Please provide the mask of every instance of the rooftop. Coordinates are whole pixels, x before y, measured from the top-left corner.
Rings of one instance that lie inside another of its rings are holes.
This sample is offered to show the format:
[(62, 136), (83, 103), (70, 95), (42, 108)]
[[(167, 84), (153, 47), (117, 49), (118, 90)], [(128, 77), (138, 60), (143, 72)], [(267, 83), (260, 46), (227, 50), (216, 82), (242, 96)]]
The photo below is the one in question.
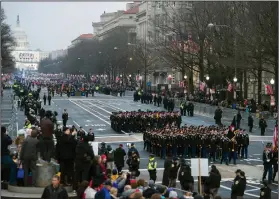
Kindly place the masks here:
[(139, 6), (134, 6), (136, 7), (133, 7), (128, 10), (123, 13), (125, 14), (137, 14), (139, 11)]

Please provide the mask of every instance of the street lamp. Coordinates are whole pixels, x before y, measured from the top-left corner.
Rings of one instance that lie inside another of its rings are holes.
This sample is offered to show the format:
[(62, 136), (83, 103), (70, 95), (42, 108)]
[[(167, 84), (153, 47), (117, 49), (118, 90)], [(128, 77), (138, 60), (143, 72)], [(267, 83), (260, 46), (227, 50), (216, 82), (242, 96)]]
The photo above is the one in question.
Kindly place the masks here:
[(120, 78), (122, 78), (122, 75), (120, 75)]
[(119, 48), (115, 47), (114, 46), (114, 50), (117, 50)]
[(212, 23), (209, 23), (208, 26), (210, 28), (216, 26)]
[(131, 61), (134, 59), (131, 57), (128, 59)]
[(187, 75), (184, 75), (184, 79), (187, 79)]
[(235, 76), (233, 79), (234, 82), (237, 82), (237, 78)]
[(206, 80), (209, 80), (211, 78), (208, 76), (206, 76)]
[(275, 82), (276, 81), (272, 78), (270, 81), (270, 83), (272, 86)]
[(79, 61), (81, 58), (78, 58)]
[(131, 74), (129, 74), (130, 79), (131, 78)]
[(99, 50), (99, 54), (102, 54), (101, 50), (100, 52)]

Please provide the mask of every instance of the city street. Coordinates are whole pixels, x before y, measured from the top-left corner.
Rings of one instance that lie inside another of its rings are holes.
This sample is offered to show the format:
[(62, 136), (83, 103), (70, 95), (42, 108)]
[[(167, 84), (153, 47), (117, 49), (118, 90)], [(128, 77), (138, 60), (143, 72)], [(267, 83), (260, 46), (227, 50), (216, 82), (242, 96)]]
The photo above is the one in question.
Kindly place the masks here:
[[(105, 142), (111, 145), (113, 149), (117, 148), (120, 143), (123, 144), (125, 149), (127, 150), (127, 143), (135, 143), (140, 155), (140, 162), (141, 176), (146, 179), (148, 179), (148, 173), (146, 169), (148, 162), (149, 153), (143, 150), (143, 146), (142, 135), (138, 133), (130, 135), (126, 132), (118, 133), (111, 129), (109, 118), (112, 112), (121, 111), (132, 111), (141, 109), (142, 111), (151, 110), (163, 110), (162, 106), (159, 108), (152, 105), (143, 104), (133, 101), (131, 92), (127, 92), (126, 96), (120, 97), (116, 97), (108, 95), (97, 94), (93, 97), (69, 97), (71, 98), (55, 96), (52, 101), (51, 106), (47, 105), (43, 107), (47, 110), (57, 111), (58, 115), (57, 119), (61, 122), (61, 116), (64, 109), (66, 109), (69, 114), (69, 119), (67, 126), (75, 125), (77, 127), (83, 127), (86, 132), (91, 128), (92, 128), (98, 143)], [(244, 160), (237, 160), (237, 165), (220, 165), (219, 162), (209, 162), (209, 164), (216, 164), (222, 174), (222, 185), (219, 191), (220, 194), (225, 197), (229, 197), (232, 180), (234, 177), (234, 171), (239, 168), (244, 170), (248, 179), (248, 183), (245, 198), (255, 198), (259, 196), (260, 181), (263, 169), (262, 160), (262, 153), (264, 146), (263, 146), (267, 141), (271, 141), (272, 137), (271, 136), (258, 136), (259, 132), (250, 135), (249, 158)], [(196, 125), (214, 125), (214, 120), (212, 118), (196, 115), (193, 117), (183, 117), (183, 124)], [(164, 164), (164, 160), (157, 158), (158, 166), (158, 185), (162, 179), (162, 176)], [(23, 112), (19, 112), (19, 126), (23, 126), (24, 119)], [(273, 196), (277, 195), (277, 184), (273, 184)], [(127, 165), (124, 169), (128, 170)], [(44, 88), (41, 94), (45, 92)], [(190, 163), (190, 159), (186, 161)], [(180, 187), (178, 182), (178, 188)]]

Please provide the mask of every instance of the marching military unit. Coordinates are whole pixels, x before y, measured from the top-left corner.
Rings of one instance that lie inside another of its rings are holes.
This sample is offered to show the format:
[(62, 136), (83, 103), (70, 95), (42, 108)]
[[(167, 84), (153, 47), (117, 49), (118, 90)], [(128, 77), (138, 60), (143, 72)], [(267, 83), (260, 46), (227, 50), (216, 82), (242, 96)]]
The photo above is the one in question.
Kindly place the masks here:
[(236, 157), (247, 158), (247, 149), (249, 145), (249, 137), (247, 133), (243, 130), (234, 130), (233, 127), (228, 128), (212, 126), (207, 127), (205, 126), (184, 126), (179, 129), (174, 127), (167, 126), (162, 129), (154, 129), (150, 131), (145, 131), (143, 135), (144, 143), (144, 147), (147, 151), (156, 155), (163, 158), (170, 154), (174, 157), (181, 156), (188, 158), (202, 157), (203, 158), (210, 158), (214, 161), (217, 159), (227, 164), (233, 160), (233, 163), (236, 164)]
[(113, 129), (118, 132), (124, 131), (127, 132), (143, 132), (147, 130), (152, 130), (157, 128), (160, 129), (166, 126), (166, 125), (175, 126), (179, 129), (182, 121), (181, 116), (178, 112), (168, 112), (150, 111), (144, 112), (139, 110), (138, 112), (134, 111), (130, 112), (115, 112), (110, 116), (111, 124), (112, 129)]
[[(149, 92), (144, 92), (140, 90), (134, 92), (134, 101), (136, 102), (141, 101), (142, 104), (154, 104), (154, 106), (160, 107), (163, 102), (163, 104), (164, 109), (165, 109), (169, 112), (173, 112), (175, 107), (175, 103), (174, 98), (171, 98), (166, 95), (163, 96), (159, 94), (152, 94)], [(180, 113), (182, 116), (186, 116), (188, 114), (188, 116), (194, 116), (194, 104), (191, 102), (182, 101), (180, 104)]]

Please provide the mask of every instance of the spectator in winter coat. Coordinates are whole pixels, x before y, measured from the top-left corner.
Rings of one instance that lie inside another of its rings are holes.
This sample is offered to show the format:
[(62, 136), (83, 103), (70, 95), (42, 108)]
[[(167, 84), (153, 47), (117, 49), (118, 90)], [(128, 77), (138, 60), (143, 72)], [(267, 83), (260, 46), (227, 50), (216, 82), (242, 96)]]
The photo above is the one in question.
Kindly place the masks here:
[(111, 177), (111, 181), (113, 182), (116, 181), (119, 176), (118, 177), (118, 173), (116, 169), (113, 169)]
[(169, 171), (171, 167), (172, 163), (172, 159), (171, 155), (167, 155), (169, 156), (165, 159), (164, 166), (164, 170), (163, 174), (162, 185), (168, 186), (169, 184)]
[(111, 199), (117, 199), (118, 190), (116, 188), (113, 187), (110, 189)]
[(169, 179), (169, 184), (168, 188), (169, 187), (175, 188), (176, 186), (176, 181), (178, 173), (178, 171), (180, 167), (178, 160), (176, 158), (174, 159), (173, 159), (170, 170), (169, 171), (169, 175), (168, 173)]
[(32, 185), (35, 186), (36, 174), (36, 162), (38, 158), (39, 146), (39, 141), (37, 138), (37, 131), (32, 129), (31, 136), (26, 138), (23, 143), (22, 146), (20, 154), (20, 159), (23, 163), (24, 174), (24, 185), (27, 186), (28, 186), (28, 175), (30, 169), (32, 173)]
[(106, 163), (107, 172), (110, 176), (112, 173), (113, 168), (114, 170), (114, 151), (113, 151), (111, 146), (109, 145), (107, 145), (107, 149), (106, 154), (105, 154), (107, 158)]
[(56, 175), (54, 175), (52, 179), (52, 184), (50, 185), (45, 188), (41, 197), (41, 199), (68, 199), (68, 195), (67, 192), (64, 187), (60, 185), (60, 177)]
[(52, 154), (53, 154), (54, 148), (53, 134), (54, 132), (54, 125), (52, 121), (51, 120), (52, 115), (51, 111), (47, 111), (45, 115), (46, 116), (43, 120), (42, 118), (40, 125), (41, 124), (42, 138), (40, 146), (41, 146), (40, 153), (42, 154), (40, 154), (43, 160), (50, 162)]
[(106, 179), (107, 181), (106, 169), (102, 162), (102, 160), (100, 156), (96, 156), (92, 166), (91, 175), (93, 179), (93, 185), (91, 185), (95, 188), (99, 187)]
[[(76, 152), (76, 147), (77, 143), (74, 137), (75, 136), (71, 136), (70, 129), (66, 127), (64, 127), (63, 132), (64, 130), (64, 133), (60, 139), (58, 141), (56, 147), (56, 157), (59, 163), (60, 163), (61, 175), (61, 183), (63, 184), (67, 184), (67, 185), (72, 183), (74, 170), (74, 163)], [(67, 177), (67, 180), (64, 178)]]
[(155, 184), (153, 180), (150, 180), (148, 185), (149, 187), (145, 190), (143, 192), (143, 196), (146, 198), (151, 198), (152, 195), (156, 193)]
[(123, 167), (124, 167), (124, 163), (126, 154), (125, 149), (124, 151), (123, 146), (121, 143), (118, 148), (114, 151), (114, 162), (116, 167), (118, 171), (119, 174), (121, 172)]
[(99, 191), (95, 194), (95, 199), (111, 199), (110, 190), (112, 188), (112, 184), (111, 181), (107, 180), (109, 181), (107, 181), (104, 183), (104, 187)]
[(10, 169), (10, 171), (9, 184), (14, 185), (16, 184), (16, 174), (17, 166), (15, 162), (12, 159), (10, 155), (10, 150), (9, 152), (8, 146), (12, 144), (13, 141), (12, 141), (11, 137), (6, 134), (6, 129), (3, 125), (1, 128), (1, 164), (9, 167)]
[(85, 198), (84, 193), (86, 189), (89, 185), (89, 182), (87, 181), (82, 181), (79, 186), (77, 192), (77, 199), (84, 199)]
[(91, 145), (89, 145), (88, 141), (89, 141), (87, 136), (85, 136), (83, 141), (79, 143), (78, 144), (76, 148), (75, 164), (75, 168), (76, 174), (75, 172), (77, 182), (81, 182), (85, 180), (88, 181), (89, 181), (89, 174), (91, 166), (91, 163), (94, 157), (94, 153)]
[(213, 197), (213, 198), (217, 195), (218, 191), (219, 187), (220, 189), (221, 175), (219, 171), (214, 164), (213, 166), (212, 164), (211, 168), (211, 172), (210, 170), (209, 176), (206, 181), (205, 184), (206, 187), (207, 185), (210, 193)]

